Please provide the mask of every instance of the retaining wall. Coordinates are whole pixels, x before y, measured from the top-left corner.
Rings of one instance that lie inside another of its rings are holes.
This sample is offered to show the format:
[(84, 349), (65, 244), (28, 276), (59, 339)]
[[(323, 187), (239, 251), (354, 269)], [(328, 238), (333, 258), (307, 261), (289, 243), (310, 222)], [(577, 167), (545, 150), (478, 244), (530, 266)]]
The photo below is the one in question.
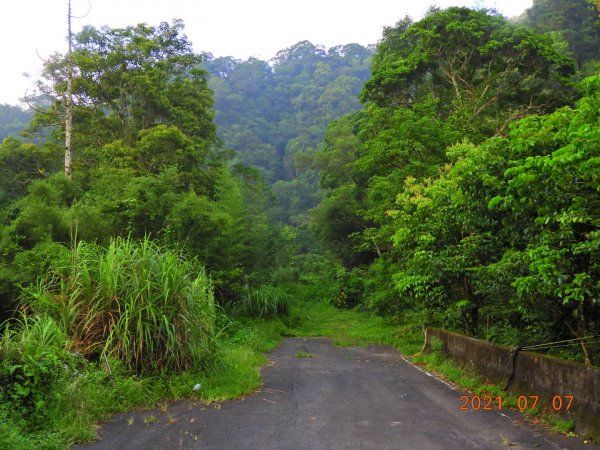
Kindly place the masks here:
[(471, 365), (485, 381), (504, 385), (508, 384), (508, 392), (514, 395), (539, 396), (539, 404), (552, 410), (552, 400), (557, 396), (555, 406), (559, 406), (559, 400), (566, 401), (561, 409), (563, 413), (566, 407), (567, 396), (574, 396), (569, 413), (575, 418), (575, 431), (581, 435), (591, 437), (600, 443), (600, 368), (526, 351), (514, 353), (510, 348), (437, 328), (429, 327), (426, 331), (423, 352), (431, 352), (431, 339), (436, 338), (442, 342), (442, 351), (461, 365)]

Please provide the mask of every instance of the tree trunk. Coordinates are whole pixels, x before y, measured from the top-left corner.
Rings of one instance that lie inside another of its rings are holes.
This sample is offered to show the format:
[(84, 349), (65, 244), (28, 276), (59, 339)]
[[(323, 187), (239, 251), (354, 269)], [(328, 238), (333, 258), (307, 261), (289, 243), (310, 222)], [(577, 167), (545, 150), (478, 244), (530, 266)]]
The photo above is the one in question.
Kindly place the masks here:
[(71, 0), (68, 0), (68, 50), (66, 59), (67, 67), (67, 82), (66, 105), (65, 130), (65, 150), (64, 167), (65, 175), (69, 178), (71, 178), (72, 168), (72, 131), (73, 109), (73, 65), (71, 56), (72, 50), (71, 12)]

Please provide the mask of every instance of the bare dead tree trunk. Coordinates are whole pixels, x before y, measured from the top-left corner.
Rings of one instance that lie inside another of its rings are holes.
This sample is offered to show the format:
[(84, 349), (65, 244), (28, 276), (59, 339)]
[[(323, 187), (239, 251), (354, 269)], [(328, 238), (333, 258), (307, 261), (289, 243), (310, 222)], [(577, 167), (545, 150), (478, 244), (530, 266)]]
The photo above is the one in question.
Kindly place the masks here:
[(72, 131), (73, 109), (73, 71), (72, 52), (71, 5), (71, 0), (68, 0), (68, 50), (66, 59), (67, 69), (67, 82), (66, 105), (65, 130), (65, 152), (64, 167), (65, 175), (69, 178), (71, 178), (72, 166)]

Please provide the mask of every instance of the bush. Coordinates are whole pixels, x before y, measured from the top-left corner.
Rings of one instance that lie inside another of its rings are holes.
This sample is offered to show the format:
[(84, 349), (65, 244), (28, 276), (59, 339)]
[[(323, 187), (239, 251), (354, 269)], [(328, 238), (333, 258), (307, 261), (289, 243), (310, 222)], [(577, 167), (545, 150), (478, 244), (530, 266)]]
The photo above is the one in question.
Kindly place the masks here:
[(332, 301), (333, 305), (339, 308), (352, 308), (360, 304), (363, 300), (364, 286), (363, 274), (358, 268), (354, 268), (349, 271), (345, 269), (339, 270), (336, 275), (336, 279), (338, 287), (337, 292)]
[(51, 315), (70, 340), (69, 349), (80, 353), (91, 359), (101, 359), (104, 363), (110, 358), (120, 359), (128, 369), (139, 373), (160, 370), (179, 370), (199, 367), (208, 362), (213, 354), (215, 311), (212, 284), (202, 267), (198, 267), (175, 252), (161, 248), (147, 238), (140, 242), (127, 239), (117, 238), (106, 248), (83, 242), (72, 249), (72, 262), (69, 266), (53, 270), (43, 281), (25, 291), (23, 299), (35, 313)]
[(236, 313), (250, 317), (271, 318), (280, 315), (287, 316), (289, 313), (289, 303), (288, 298), (283, 290), (269, 285), (263, 285), (257, 289), (247, 289), (241, 301), (236, 308)]
[(46, 315), (36, 316), (31, 317), (24, 315), (21, 320), (17, 321), (17, 325), (13, 330), (7, 323), (4, 328), (0, 345), (0, 383), (7, 398), (22, 407), (39, 412), (46, 406), (46, 402), (51, 399), (54, 388), (64, 374), (67, 360), (73, 357), (65, 350), (66, 336), (52, 318)]

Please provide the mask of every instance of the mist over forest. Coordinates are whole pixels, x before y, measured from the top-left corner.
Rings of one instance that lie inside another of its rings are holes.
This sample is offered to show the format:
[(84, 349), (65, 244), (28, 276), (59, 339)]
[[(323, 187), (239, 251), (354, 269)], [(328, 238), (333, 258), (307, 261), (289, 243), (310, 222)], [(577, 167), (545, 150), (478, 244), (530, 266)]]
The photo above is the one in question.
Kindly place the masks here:
[[(464, 8), (432, 9), (419, 21), (401, 17), (372, 47), (349, 43), (328, 49), (305, 40), (281, 51), (269, 61), (194, 53), (182, 21), (99, 29), (87, 26), (73, 37), (73, 52), (48, 59), (29, 110), (0, 104), (0, 318), (5, 321), (0, 338), (0, 446), (34, 448), (46, 434), (60, 447), (91, 438), (94, 420), (143, 403), (141, 391), (117, 402), (115, 386), (135, 392), (138, 377), (167, 377), (153, 387), (153, 399), (183, 397), (174, 374), (232, 374), (240, 354), (261, 355), (264, 327), (275, 327), (279, 336), (294, 335), (315, 301), (403, 326), (408, 339), (420, 339), (423, 326), (436, 326), (513, 347), (566, 340), (574, 345), (547, 348), (544, 353), (589, 365), (600, 364), (600, 6), (589, 0), (535, 0), (532, 7), (511, 21), (491, 11)], [(116, 409), (75, 410), (67, 403), (75, 379), (86, 397), (111, 399)], [(65, 116), (72, 114), (72, 165), (65, 175)], [(228, 399), (251, 389), (250, 384), (220, 396)], [(66, 424), (81, 419), (88, 424), (76, 430)], [(260, 357), (246, 356), (251, 371)]]

